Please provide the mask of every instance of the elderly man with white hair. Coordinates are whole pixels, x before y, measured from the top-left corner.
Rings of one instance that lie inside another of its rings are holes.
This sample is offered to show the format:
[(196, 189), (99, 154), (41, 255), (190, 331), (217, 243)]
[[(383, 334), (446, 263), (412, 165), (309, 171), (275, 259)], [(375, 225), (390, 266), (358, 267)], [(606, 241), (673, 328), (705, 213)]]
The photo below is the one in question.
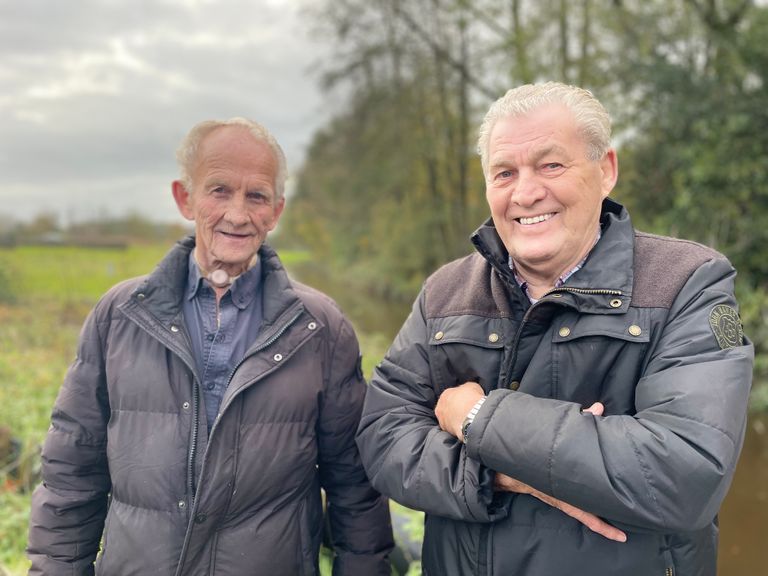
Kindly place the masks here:
[(271, 134), (257, 123), (237, 118), (199, 123), (188, 134), (177, 153), (182, 177), (173, 183), (173, 196), (182, 215), (195, 223), (195, 234), (176, 245), (150, 275), (118, 284), (103, 297), (85, 322), (77, 353), (57, 399), (43, 453), (43, 482), (33, 496), (28, 549), (34, 575), (174, 576), (316, 575), (323, 523), (322, 487), (325, 491), (334, 553), (334, 576), (388, 576), (392, 536), (387, 503), (368, 483), (354, 439), (365, 392), (357, 340), (350, 324), (330, 298), (289, 278), (275, 252), (264, 242), (284, 210), (285, 155)]

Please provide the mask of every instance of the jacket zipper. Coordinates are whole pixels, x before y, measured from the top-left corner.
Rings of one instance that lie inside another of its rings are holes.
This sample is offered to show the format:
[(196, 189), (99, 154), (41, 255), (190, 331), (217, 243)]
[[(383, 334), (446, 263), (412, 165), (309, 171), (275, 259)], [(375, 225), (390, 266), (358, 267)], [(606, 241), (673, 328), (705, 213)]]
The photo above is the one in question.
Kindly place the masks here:
[(199, 396), (200, 392), (198, 383), (193, 379), (193, 386), (192, 411), (192, 426), (190, 442), (190, 447), (188, 452), (187, 465), (187, 487), (191, 498), (190, 509), (194, 506), (196, 494), (196, 488), (194, 480), (194, 464), (197, 448), (199, 429)]
[(674, 576), (673, 568), (671, 567), (669, 567), (665, 569), (665, 576)]
[[(194, 522), (196, 499), (196, 487), (193, 480), (194, 476), (194, 471), (193, 467), (197, 448), (197, 442), (199, 431), (199, 419), (196, 408), (193, 423), (192, 437), (188, 457), (188, 473), (190, 474), (189, 483), (194, 489), (191, 498), (190, 512), (189, 514), (190, 522)], [(285, 333), (289, 327), (293, 325), (303, 312), (303, 307), (289, 320), (270, 338), (241, 359), (230, 374), (227, 383), (228, 387), (234, 374), (247, 358), (271, 345)], [(188, 526), (177, 567), (176, 574), (178, 575), (182, 567), (186, 554), (189, 542), (191, 532)], [(193, 394), (193, 404), (199, 405), (199, 393), (198, 388), (196, 385)], [(218, 417), (210, 431), (209, 437), (212, 435), (218, 422)]]
[(610, 295), (620, 296), (624, 293), (620, 290), (610, 289), (590, 289), (562, 286), (548, 291), (529, 308), (525, 313), (516, 334), (513, 342), (510, 360), (507, 365), (506, 377), (505, 378), (504, 387), (508, 388), (511, 375), (517, 357), (518, 347), (522, 332), (532, 310), (546, 297), (557, 293), (568, 292), (583, 294)]
[(549, 295), (560, 292), (569, 292), (581, 294), (611, 295), (621, 296), (624, 292), (614, 289), (590, 289), (561, 286), (562, 287), (555, 288), (545, 293), (542, 297), (542, 299)]

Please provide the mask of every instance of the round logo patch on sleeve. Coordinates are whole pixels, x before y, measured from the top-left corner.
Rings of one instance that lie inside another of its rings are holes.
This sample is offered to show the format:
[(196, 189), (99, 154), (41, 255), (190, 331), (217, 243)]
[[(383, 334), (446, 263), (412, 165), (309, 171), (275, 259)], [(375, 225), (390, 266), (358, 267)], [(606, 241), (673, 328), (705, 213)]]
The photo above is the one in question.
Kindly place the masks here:
[(721, 304), (715, 306), (712, 310), (709, 318), (710, 324), (716, 339), (721, 349), (731, 348), (743, 345), (743, 331), (741, 322), (737, 312), (733, 307)]

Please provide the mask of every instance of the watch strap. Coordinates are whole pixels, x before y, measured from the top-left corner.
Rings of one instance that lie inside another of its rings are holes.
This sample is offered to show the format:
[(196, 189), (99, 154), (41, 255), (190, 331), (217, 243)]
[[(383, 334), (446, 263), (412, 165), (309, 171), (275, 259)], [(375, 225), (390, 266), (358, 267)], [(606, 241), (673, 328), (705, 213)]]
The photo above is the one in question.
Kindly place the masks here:
[(465, 418), (462, 424), (462, 432), (463, 442), (466, 443), (468, 438), (468, 434), (470, 426), (474, 420), (480, 408), (488, 397), (484, 396), (479, 399), (471, 409)]

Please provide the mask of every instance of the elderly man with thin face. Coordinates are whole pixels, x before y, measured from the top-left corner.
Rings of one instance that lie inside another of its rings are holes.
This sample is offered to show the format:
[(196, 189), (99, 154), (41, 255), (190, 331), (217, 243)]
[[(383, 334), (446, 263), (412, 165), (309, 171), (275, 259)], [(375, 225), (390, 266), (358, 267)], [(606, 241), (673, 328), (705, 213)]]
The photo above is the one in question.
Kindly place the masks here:
[(357, 341), (350, 324), (330, 298), (289, 278), (276, 253), (264, 242), (284, 210), (285, 157), (279, 145), (265, 127), (243, 118), (206, 122), (194, 126), (177, 151), (182, 177), (172, 184), (173, 196), (181, 214), (195, 224), (195, 234), (176, 245), (150, 275), (118, 284), (103, 297), (85, 322), (77, 353), (57, 399), (43, 453), (43, 482), (33, 496), (28, 549), (34, 575), (65, 575), (288, 576), (317, 574), (323, 519), (321, 488), (325, 489), (336, 576), (390, 575), (388, 555), (393, 545), (387, 502), (368, 483), (354, 439), (365, 392)]
[(478, 144), (491, 218), (471, 236), (477, 252), (444, 266), (427, 279), (407, 321), (371, 379), (357, 442), (373, 486), (401, 503), (426, 512), (423, 571), (428, 576), (509, 575), (542, 576), (715, 575), (718, 510), (731, 481), (743, 440), (754, 350), (742, 333), (734, 291), (735, 271), (723, 254), (693, 242), (646, 234), (633, 229), (627, 210), (609, 198), (618, 178), (617, 154), (610, 146), (610, 119), (604, 107), (587, 90), (554, 82), (514, 88), (492, 105), (481, 126)]

